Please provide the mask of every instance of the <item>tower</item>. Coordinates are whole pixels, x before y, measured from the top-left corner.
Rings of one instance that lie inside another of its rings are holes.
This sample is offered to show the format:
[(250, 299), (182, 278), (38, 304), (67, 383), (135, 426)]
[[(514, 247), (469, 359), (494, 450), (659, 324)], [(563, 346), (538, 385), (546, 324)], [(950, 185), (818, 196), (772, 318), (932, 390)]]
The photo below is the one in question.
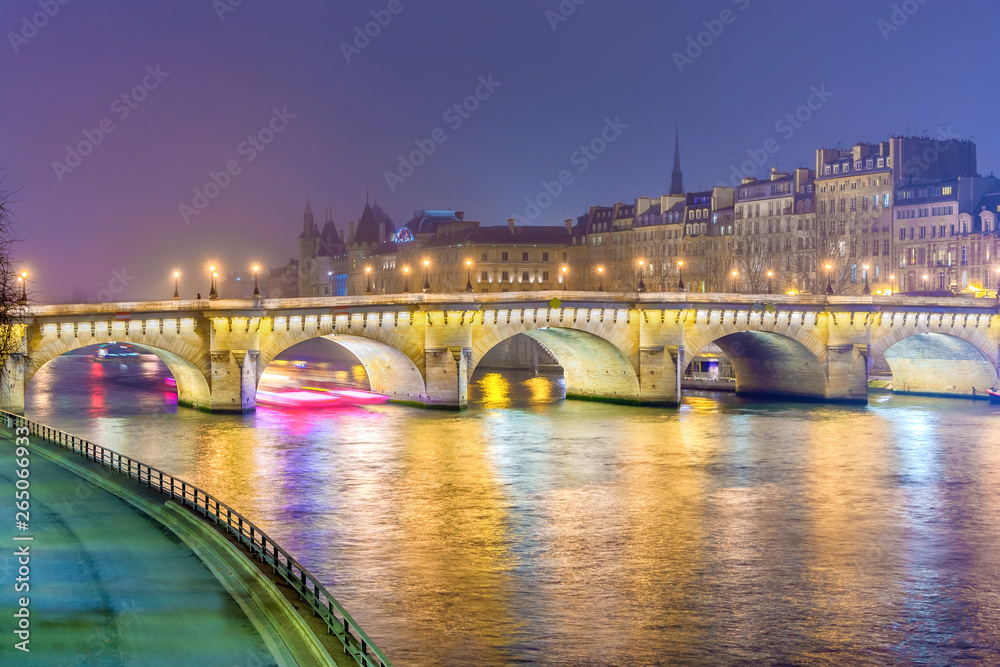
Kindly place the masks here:
[(669, 195), (684, 195), (684, 188), (680, 163), (679, 144), (679, 133), (675, 128), (675, 144), (672, 175), (671, 180), (671, 185)]
[(298, 238), (299, 262), (299, 296), (311, 296), (312, 285), (315, 281), (318, 264), (316, 259), (320, 238), (314, 220), (311, 205), (308, 201), (303, 217), (303, 232)]

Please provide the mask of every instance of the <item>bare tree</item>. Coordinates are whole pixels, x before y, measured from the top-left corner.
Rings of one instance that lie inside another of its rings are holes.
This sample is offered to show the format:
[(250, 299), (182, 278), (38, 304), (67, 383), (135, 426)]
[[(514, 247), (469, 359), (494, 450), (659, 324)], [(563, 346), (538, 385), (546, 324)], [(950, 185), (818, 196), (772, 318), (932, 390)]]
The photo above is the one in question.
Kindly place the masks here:
[(7, 370), (6, 362), (9, 357), (21, 350), (23, 335), (23, 326), (26, 320), (27, 310), (26, 287), (22, 277), (15, 264), (13, 250), (17, 240), (13, 232), (13, 220), (10, 207), (13, 202), (13, 193), (3, 187), (0, 180), (0, 368)]
[(738, 272), (738, 285), (749, 293), (758, 294), (767, 292), (769, 279), (768, 272), (773, 272), (778, 264), (781, 238), (770, 234), (766, 236), (762, 235), (745, 236), (739, 239), (735, 256), (735, 268)]

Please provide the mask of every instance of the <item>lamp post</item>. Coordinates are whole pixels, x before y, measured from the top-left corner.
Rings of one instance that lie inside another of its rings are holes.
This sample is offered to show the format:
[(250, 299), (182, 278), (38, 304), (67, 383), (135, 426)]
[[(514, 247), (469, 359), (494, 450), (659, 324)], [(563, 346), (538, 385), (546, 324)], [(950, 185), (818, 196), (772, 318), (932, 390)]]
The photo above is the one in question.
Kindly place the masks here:
[(738, 277), (738, 273), (737, 269), (732, 271), (733, 283), (733, 293), (738, 293), (738, 288), (737, 281)]
[(261, 297), (258, 286), (258, 276), (259, 268), (258, 264), (253, 266), (254, 284), (253, 298), (258, 299)]
[(644, 282), (643, 276), (644, 260), (639, 259), (638, 262), (639, 277), (638, 286), (638, 292), (645, 292), (646, 288)]
[(604, 266), (598, 266), (597, 269), (599, 276), (599, 284), (598, 291), (603, 291), (603, 280)]
[(26, 294), (26, 285), (27, 271), (22, 271), (18, 277), (18, 281), (21, 283), (22, 291), (18, 303), (20, 305), (24, 305), (28, 302)]
[(365, 266), (366, 280), (366, 288), (365, 295), (372, 295), (372, 287), (370, 278), (371, 270), (371, 266)]
[(465, 291), (470, 293), (474, 290), (471, 281), (471, 271), (472, 259), (466, 260), (467, 270), (467, 283)]
[(430, 263), (426, 258), (423, 263), (424, 265), (424, 281), (422, 289), (425, 294), (430, 291), (428, 268)]
[(678, 284), (678, 289), (681, 293), (685, 291), (685, 285), (683, 281), (682, 273), (684, 262), (682, 259), (677, 262), (678, 268), (678, 273), (679, 277)]
[(173, 274), (175, 281), (175, 290), (173, 296), (173, 300), (179, 300), (179, 271), (175, 270)]
[(768, 294), (773, 294), (772, 283), (773, 272), (769, 270), (767, 273), (768, 281)]
[(927, 284), (928, 276), (929, 275), (925, 274), (922, 276), (923, 280), (923, 291), (927, 292)]
[(869, 284), (868, 277), (868, 273), (869, 265), (865, 264), (863, 267), (864, 275), (864, 279), (865, 285), (864, 283), (863, 295), (870, 296), (871, 294), (871, 290)]
[(890, 284), (890, 290), (894, 295), (896, 291), (895, 280), (895, 275), (891, 275), (889, 276)]
[(568, 290), (568, 275), (567, 277), (568, 270), (568, 266), (562, 266), (561, 268), (563, 288), (564, 290)]
[(210, 266), (211, 276), (211, 282), (210, 286), (209, 299), (218, 299), (218, 293), (216, 287), (216, 280), (217, 274), (216, 267), (213, 265)]
[(825, 266), (827, 272), (828, 284), (827, 282), (826, 293), (828, 295), (834, 295), (834, 290), (832, 286), (831, 280), (831, 276), (830, 272), (832, 268), (832, 265), (828, 263)]
[(410, 293), (408, 282), (408, 277), (409, 269), (408, 265), (403, 267), (404, 276), (404, 280), (403, 293)]

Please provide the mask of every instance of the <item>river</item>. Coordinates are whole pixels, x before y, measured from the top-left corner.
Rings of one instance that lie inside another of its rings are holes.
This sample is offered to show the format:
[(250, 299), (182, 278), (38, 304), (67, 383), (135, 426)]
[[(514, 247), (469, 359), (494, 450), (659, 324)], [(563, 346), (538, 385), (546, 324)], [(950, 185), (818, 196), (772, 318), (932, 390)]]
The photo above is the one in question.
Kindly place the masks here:
[(164, 390), (165, 369), (154, 356), (135, 357), (123, 367), (67, 354), (42, 367), (29, 387), (26, 415), (161, 468), (208, 490), (259, 524), (317, 575), (397, 665), (797, 664), (998, 663), (1000, 656), (1000, 417), (987, 402), (873, 395), (867, 408), (748, 400), (731, 395), (689, 394), (680, 409), (637, 408), (563, 400), (560, 376), (483, 373), (470, 386), (471, 408), (460, 414), (385, 405), (307, 413), (260, 409), (251, 416), (211, 415), (176, 407), (176, 395)]

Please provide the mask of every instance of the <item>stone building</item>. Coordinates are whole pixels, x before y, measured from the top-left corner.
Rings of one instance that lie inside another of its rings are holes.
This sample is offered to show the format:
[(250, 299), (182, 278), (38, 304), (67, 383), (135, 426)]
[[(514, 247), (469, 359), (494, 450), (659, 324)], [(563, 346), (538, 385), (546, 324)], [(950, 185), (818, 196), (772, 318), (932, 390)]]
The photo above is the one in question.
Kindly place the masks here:
[(743, 276), (742, 284), (748, 291), (801, 292), (814, 292), (822, 289), (817, 280), (818, 263), (816, 249), (814, 191), (814, 173), (810, 169), (800, 168), (789, 174), (772, 169), (769, 181), (746, 177), (735, 191), (736, 267)]
[(895, 193), (894, 224), (895, 285), (898, 291), (954, 290), (959, 291), (973, 285), (981, 287), (995, 286), (996, 229), (990, 210), (1000, 188), (997, 178), (961, 177), (956, 180), (898, 188)]

